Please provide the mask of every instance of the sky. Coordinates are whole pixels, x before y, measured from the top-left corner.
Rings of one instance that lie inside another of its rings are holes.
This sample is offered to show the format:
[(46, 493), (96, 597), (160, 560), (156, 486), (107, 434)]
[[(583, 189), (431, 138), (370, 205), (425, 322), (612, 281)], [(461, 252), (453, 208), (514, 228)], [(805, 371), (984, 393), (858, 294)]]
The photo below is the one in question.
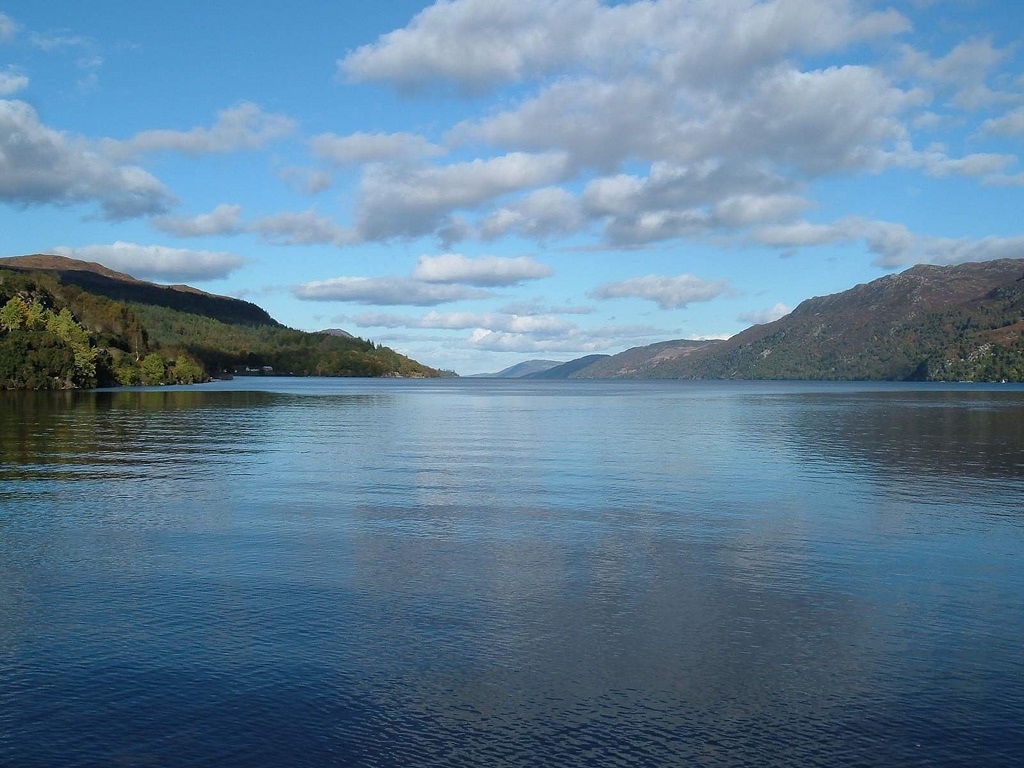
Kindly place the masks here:
[(255, 302), (287, 326), (307, 330), (342, 328), (434, 366), (468, 374), (495, 371), (527, 359), (565, 360), (673, 339), (723, 338), (788, 313), (806, 298), (835, 293), (919, 263), (946, 264), (1024, 256), (1024, 4), (1016, 0), (907, 0), (892, 3), (851, 0), (477, 0), (262, 3), (216, 0), (193, 4), (100, 0), (0, 1), (0, 256), (50, 252), (91, 261), (158, 283), (182, 283)]

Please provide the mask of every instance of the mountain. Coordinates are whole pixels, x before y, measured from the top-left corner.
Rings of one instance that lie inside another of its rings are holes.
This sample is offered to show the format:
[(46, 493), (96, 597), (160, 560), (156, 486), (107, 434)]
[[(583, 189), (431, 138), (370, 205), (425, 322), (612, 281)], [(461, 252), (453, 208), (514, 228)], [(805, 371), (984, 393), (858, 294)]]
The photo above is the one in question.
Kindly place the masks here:
[(469, 378), (522, 378), (551, 369), (562, 364), (558, 361), (540, 360), (535, 359), (522, 362), (504, 369), (496, 373), (474, 374)]
[(329, 335), (352, 339), (356, 337), (352, 334), (342, 329), (331, 328), (329, 329), (324, 329), (317, 332)]
[(533, 379), (554, 380), (571, 378), (576, 373), (583, 370), (610, 356), (599, 354), (592, 354), (543, 370), (527, 374), (521, 378)]
[(224, 372), (270, 371), (298, 375), (435, 377), (439, 372), (387, 348), (342, 332), (308, 333), (284, 327), (258, 306), (233, 298), (214, 295), (186, 286), (161, 286), (88, 262), (39, 254), (31, 256), (0, 259), (0, 389), (62, 389), (122, 384), (193, 383)]
[(669, 342), (633, 349), (577, 372), (577, 377), (800, 379), (843, 380), (1024, 380), (1024, 261), (1015, 258), (949, 266), (920, 265), (837, 294), (806, 300), (788, 315), (772, 323), (754, 326), (723, 342)]
[(28, 256), (0, 258), (0, 269), (9, 269), (24, 272), (40, 272), (53, 276), (62, 284), (77, 286), (87, 292), (127, 304), (136, 303), (163, 307), (181, 312), (209, 317), (228, 324), (279, 325), (266, 311), (254, 304), (238, 299), (210, 294), (185, 285), (160, 285), (140, 280), (129, 275), (109, 269), (99, 264), (53, 255), (36, 254)]
[(720, 341), (707, 341), (673, 340), (630, 349), (623, 352), (597, 361), (573, 374), (571, 378), (660, 378), (654, 373), (662, 370), (661, 366), (674, 361), (684, 359), (695, 353), (721, 343)]

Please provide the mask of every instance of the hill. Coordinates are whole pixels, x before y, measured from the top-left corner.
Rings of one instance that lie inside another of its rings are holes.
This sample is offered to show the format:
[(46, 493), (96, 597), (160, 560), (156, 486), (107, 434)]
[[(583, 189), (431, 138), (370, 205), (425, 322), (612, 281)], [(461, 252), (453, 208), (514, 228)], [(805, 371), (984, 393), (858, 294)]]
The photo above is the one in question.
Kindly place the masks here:
[(440, 373), (381, 345), (335, 332), (307, 333), (282, 326), (260, 307), (240, 300), (208, 293), (186, 286), (160, 286), (90, 263), (57, 256), (35, 255), (0, 260), (0, 389), (61, 389), (122, 384), (192, 383), (225, 372), (257, 370), (301, 375), (434, 377)]
[(504, 369), (495, 373), (474, 374), (469, 378), (521, 378), (545, 371), (562, 364), (558, 361), (540, 360), (535, 359), (522, 362)]
[(266, 311), (254, 304), (234, 298), (210, 294), (185, 285), (160, 285), (140, 280), (129, 275), (109, 269), (99, 264), (53, 255), (36, 254), (28, 256), (0, 258), (0, 269), (9, 269), (24, 272), (39, 272), (54, 276), (61, 284), (77, 286), (87, 292), (127, 304), (140, 304), (164, 307), (173, 310), (207, 317), (229, 324), (265, 325), (280, 326)]
[(725, 341), (703, 343), (669, 342), (633, 349), (584, 369), (577, 377), (800, 379), (841, 380), (1024, 380), (1024, 260), (1005, 259), (946, 267), (922, 265), (832, 295), (806, 300), (787, 316), (768, 324), (754, 326)]
[(521, 378), (533, 379), (554, 380), (571, 378), (576, 373), (583, 370), (610, 356), (599, 354), (592, 354), (543, 370), (527, 374)]

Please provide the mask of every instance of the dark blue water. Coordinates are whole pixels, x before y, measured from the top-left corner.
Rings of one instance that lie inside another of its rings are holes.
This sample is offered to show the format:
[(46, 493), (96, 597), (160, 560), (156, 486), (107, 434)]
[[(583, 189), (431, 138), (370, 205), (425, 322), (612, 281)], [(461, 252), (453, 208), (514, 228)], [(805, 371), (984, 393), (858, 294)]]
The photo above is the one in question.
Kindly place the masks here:
[(1024, 743), (1024, 390), (1010, 387), (647, 382), (357, 381), (243, 379), (193, 388), (62, 394), (0, 393), (0, 766), (745, 766), (1020, 766)]

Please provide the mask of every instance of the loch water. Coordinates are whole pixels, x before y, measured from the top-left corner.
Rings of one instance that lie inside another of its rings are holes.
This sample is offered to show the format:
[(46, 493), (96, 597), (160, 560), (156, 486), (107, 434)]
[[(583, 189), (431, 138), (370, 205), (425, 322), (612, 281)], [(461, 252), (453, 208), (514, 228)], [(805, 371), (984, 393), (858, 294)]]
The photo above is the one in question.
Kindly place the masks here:
[(0, 393), (0, 766), (1012, 766), (1024, 756), (1024, 388), (1012, 385), (460, 380), (334, 380), (257, 377), (190, 387), (63, 393)]

